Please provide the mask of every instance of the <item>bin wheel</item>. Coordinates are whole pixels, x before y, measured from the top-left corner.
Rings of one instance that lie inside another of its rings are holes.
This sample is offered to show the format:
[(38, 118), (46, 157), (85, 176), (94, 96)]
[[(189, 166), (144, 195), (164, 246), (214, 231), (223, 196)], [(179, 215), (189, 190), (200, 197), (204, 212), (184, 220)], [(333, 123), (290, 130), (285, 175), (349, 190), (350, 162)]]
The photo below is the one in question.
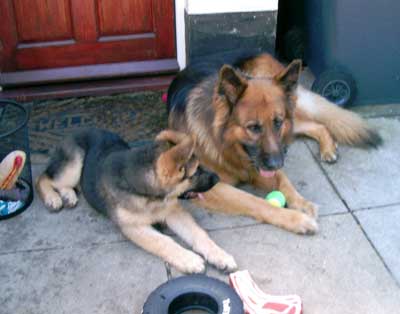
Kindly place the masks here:
[(228, 285), (220, 280), (202, 275), (190, 275), (186, 276), (180, 277), (171, 280), (163, 284), (151, 293), (144, 305), (142, 314), (180, 314), (190, 310), (195, 310), (210, 314), (244, 314), (243, 304), (241, 300), (234, 290)]
[(350, 74), (344, 72), (338, 71), (326, 71), (321, 74), (314, 82), (312, 86), (312, 90), (317, 93), (321, 95), (330, 101), (341, 107), (349, 106), (354, 100), (356, 93), (356, 85), (354, 80)]

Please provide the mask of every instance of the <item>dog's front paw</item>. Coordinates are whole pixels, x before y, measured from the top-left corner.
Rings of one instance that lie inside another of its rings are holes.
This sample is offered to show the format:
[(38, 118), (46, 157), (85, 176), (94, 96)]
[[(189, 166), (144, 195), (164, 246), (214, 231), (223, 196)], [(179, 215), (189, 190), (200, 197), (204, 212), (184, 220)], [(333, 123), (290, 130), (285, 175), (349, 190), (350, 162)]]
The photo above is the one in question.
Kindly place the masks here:
[(298, 234), (314, 234), (318, 232), (318, 225), (316, 220), (308, 215), (301, 212), (293, 211), (289, 224), (287, 225), (287, 229)]
[(178, 255), (171, 263), (173, 266), (181, 272), (186, 273), (204, 273), (205, 271), (205, 261), (198, 255), (192, 252), (187, 250)]
[(46, 207), (52, 212), (57, 212), (61, 210), (63, 206), (63, 202), (59, 194), (55, 192), (47, 194), (44, 196), (43, 197), (43, 201)]
[(320, 159), (324, 162), (331, 164), (336, 162), (338, 158), (337, 145), (338, 144), (334, 144), (329, 147), (327, 147), (323, 149), (321, 147), (320, 152)]
[(318, 212), (319, 210), (317, 205), (303, 198), (300, 198), (288, 205), (292, 208), (303, 212), (315, 219), (319, 218), (318, 217)]
[(59, 192), (63, 201), (63, 203), (64, 207), (71, 208), (77, 207), (76, 206), (78, 202), (78, 198), (75, 191), (73, 189), (69, 188), (62, 188), (64, 189), (60, 189)]
[(320, 157), (322, 161), (328, 163), (328, 164), (332, 164), (336, 162), (338, 158), (338, 156), (337, 152), (321, 152)]
[(224, 251), (220, 248), (219, 247), (215, 247), (209, 251), (209, 253), (207, 257), (207, 261), (210, 263), (214, 265), (219, 269), (229, 273), (235, 271), (238, 267), (233, 256), (232, 256)]

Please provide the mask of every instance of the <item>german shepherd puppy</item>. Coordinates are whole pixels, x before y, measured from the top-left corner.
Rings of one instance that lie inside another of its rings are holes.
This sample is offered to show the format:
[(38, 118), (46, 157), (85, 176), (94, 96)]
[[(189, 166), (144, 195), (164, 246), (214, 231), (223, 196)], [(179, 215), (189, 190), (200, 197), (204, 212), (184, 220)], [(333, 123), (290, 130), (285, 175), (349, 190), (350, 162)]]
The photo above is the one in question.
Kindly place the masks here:
[[(267, 53), (255, 56), (229, 57), (196, 63), (180, 72), (171, 84), (168, 93), (169, 127), (192, 135), (196, 142), (196, 155), (200, 159), (200, 163), (218, 174), (222, 181), (204, 195), (204, 199), (196, 201), (200, 206), (229, 213), (247, 215), (296, 233), (315, 233), (317, 229), (317, 207), (312, 203), (304, 199), (295, 189), (281, 169), (284, 164), (285, 153), (294, 135), (305, 135), (319, 141), (321, 157), (325, 162), (334, 162), (337, 158), (336, 143), (374, 147), (382, 143), (378, 133), (372, 129), (357, 115), (332, 104), (322, 97), (305, 89), (297, 84), (301, 68), (301, 61), (297, 60), (285, 67)], [(279, 190), (286, 196), (288, 208), (279, 208), (271, 206), (262, 199), (233, 187), (240, 183), (248, 183), (267, 192), (274, 189)]]
[(84, 196), (92, 207), (111, 218), (127, 238), (144, 249), (162, 258), (182, 272), (191, 273), (199, 273), (205, 270), (204, 260), (198, 255), (180, 246), (172, 238), (158, 232), (152, 225), (158, 222), (163, 222), (209, 262), (220, 269), (231, 271), (237, 267), (234, 258), (219, 248), (197, 224), (192, 217), (179, 203), (178, 198), (187, 199), (197, 197), (214, 186), (219, 180), (217, 175), (202, 168), (194, 153), (194, 142), (191, 137), (175, 131), (167, 130), (161, 132), (154, 141), (139, 147), (131, 148), (116, 134), (97, 129), (88, 129), (66, 138), (56, 149), (45, 171), (37, 180), (37, 189), (45, 205), (52, 211), (57, 211), (64, 207), (74, 207), (78, 201), (75, 189), (79, 183)]

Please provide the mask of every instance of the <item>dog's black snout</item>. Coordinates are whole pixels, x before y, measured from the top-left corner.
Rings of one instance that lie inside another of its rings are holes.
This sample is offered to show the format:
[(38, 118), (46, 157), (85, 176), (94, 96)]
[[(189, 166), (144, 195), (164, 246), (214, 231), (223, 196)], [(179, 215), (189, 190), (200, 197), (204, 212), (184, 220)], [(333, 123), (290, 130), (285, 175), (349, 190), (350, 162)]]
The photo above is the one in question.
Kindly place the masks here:
[(203, 174), (205, 171), (201, 166), (198, 166), (194, 175), (192, 176), (197, 177)]
[(196, 171), (195, 175), (193, 176), (196, 176), (200, 178), (205, 181), (207, 181), (208, 185), (213, 186), (220, 181), (218, 175), (213, 172), (207, 170), (200, 166), (199, 166)]
[(209, 177), (209, 181), (211, 186), (212, 186), (216, 185), (219, 181), (219, 176), (214, 173), (210, 173), (212, 174)]
[(194, 181), (194, 188), (195, 190), (200, 192), (204, 192), (210, 189), (216, 184), (220, 181), (218, 175), (201, 167), (198, 167), (193, 177)]
[(219, 178), (218, 175), (212, 172), (206, 170), (200, 167), (199, 166), (195, 173), (191, 178), (191, 180), (192, 184), (190, 189), (178, 197), (181, 199), (189, 199), (193, 197), (193, 192), (197, 193), (201, 193), (206, 192), (211, 189), (219, 182)]
[(266, 169), (271, 170), (276, 170), (282, 168), (284, 164), (284, 155), (281, 153), (276, 153), (274, 154), (266, 154), (263, 159), (263, 165)]

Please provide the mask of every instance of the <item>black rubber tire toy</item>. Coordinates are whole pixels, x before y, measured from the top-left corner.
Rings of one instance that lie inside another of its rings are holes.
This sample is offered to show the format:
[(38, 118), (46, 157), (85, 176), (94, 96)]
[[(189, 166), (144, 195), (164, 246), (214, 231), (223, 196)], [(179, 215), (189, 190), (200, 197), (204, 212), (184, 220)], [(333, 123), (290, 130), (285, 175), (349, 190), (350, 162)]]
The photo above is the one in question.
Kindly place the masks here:
[(214, 314), (244, 314), (243, 304), (241, 300), (234, 290), (227, 284), (219, 280), (203, 275), (189, 275), (173, 279), (163, 284), (151, 293), (144, 305), (142, 314), (180, 314), (190, 310), (199, 310), (205, 313)]
[(324, 72), (318, 77), (317, 77), (312, 86), (312, 91), (313, 91), (321, 95), (330, 101), (341, 107), (345, 107), (349, 105), (353, 102), (356, 95), (356, 84), (352, 76), (345, 72), (333, 70), (329, 70)]

